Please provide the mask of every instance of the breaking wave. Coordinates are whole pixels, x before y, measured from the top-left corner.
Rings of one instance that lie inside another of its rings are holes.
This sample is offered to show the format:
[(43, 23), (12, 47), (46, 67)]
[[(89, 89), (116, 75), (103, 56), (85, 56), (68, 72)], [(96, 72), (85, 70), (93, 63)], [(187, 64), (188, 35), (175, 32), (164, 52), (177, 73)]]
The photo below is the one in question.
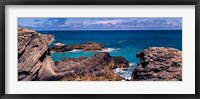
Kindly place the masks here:
[(80, 52), (84, 50), (73, 49), (72, 51), (68, 51), (71, 52)]
[(120, 50), (118, 47), (117, 49), (111, 48), (105, 48), (99, 51), (95, 51), (98, 52), (111, 52)]
[(113, 69), (113, 72), (117, 74), (121, 77), (127, 80), (131, 80), (133, 72), (136, 66), (136, 63), (132, 62), (134, 63), (130, 63), (128, 68), (119, 68)]

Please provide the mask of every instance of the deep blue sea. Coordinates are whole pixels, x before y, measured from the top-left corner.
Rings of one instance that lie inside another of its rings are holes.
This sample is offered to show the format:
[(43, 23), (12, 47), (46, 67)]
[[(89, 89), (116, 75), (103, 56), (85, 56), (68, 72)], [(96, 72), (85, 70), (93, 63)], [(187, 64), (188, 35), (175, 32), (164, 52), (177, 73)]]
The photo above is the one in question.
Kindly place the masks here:
[[(102, 50), (102, 52), (108, 52), (113, 56), (122, 56), (127, 60), (128, 60), (130, 64), (134, 64), (138, 62), (140, 60), (136, 58), (136, 54), (146, 48), (155, 46), (158, 47), (169, 47), (176, 48), (180, 50), (182, 50), (182, 31), (180, 30), (121, 30), (117, 31), (113, 30), (109, 30), (105, 31), (101, 30), (97, 31), (96, 30), (92, 30), (86, 31), (88, 30), (85, 30), (81, 31), (37, 31), (44, 34), (50, 34), (54, 35), (55, 40), (52, 44), (56, 43), (73, 44), (81, 44), (85, 42), (91, 41), (92, 42), (102, 43), (106, 48), (109, 48), (106, 50)], [(93, 55), (95, 53), (93, 52), (87, 52), (79, 50), (72, 50), (74, 51), (67, 52), (51, 53), (51, 57), (52, 57), (54, 61), (59, 60), (61, 60), (66, 57), (69, 58), (76, 58), (81, 56), (85, 56), (89, 57)]]

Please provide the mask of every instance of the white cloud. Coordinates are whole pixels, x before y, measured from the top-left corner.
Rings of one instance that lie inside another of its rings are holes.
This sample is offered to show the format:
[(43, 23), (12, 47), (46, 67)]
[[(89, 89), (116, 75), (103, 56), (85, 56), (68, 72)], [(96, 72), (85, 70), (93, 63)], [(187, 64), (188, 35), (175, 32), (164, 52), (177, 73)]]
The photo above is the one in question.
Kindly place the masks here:
[(101, 24), (106, 25), (107, 24), (111, 24), (115, 25), (115, 24), (123, 22), (123, 20), (105, 20), (101, 21), (98, 21), (94, 23), (97, 24)]

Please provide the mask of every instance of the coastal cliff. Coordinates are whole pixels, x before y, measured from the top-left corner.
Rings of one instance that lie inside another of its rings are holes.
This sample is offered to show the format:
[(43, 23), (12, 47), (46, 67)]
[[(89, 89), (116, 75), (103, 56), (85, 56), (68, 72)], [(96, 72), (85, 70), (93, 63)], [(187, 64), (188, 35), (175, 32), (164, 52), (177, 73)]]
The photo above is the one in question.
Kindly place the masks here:
[(50, 56), (50, 53), (48, 49), (48, 45), (53, 42), (54, 38), (53, 35), (45, 35), (38, 33), (35, 31), (29, 29), (23, 28), (18, 27), (18, 80), (23, 80), (27, 81), (34, 80), (49, 80), (49, 79), (53, 80), (52, 76), (53, 77), (57, 75), (56, 74), (53, 70), (54, 64)]
[(150, 47), (137, 54), (137, 58), (140, 58), (140, 61), (134, 71), (133, 75), (133, 80), (138, 81), (182, 81), (182, 52), (178, 50), (173, 48), (155, 47)]

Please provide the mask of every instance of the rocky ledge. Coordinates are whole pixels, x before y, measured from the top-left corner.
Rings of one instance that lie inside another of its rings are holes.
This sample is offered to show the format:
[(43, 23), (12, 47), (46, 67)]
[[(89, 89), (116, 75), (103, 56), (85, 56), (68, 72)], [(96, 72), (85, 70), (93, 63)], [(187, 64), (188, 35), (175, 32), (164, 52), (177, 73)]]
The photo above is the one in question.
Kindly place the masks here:
[(103, 45), (98, 43), (92, 42), (85, 42), (87, 43), (80, 44), (76, 44), (68, 45), (60, 43), (57, 43), (50, 47), (50, 50), (55, 52), (59, 52), (72, 51), (74, 49), (78, 49), (86, 51), (99, 50), (101, 50), (105, 47)]
[(147, 49), (146, 49), (136, 55), (138, 56), (136, 57), (140, 58), (140, 61), (134, 71), (133, 80), (138, 81), (182, 81), (182, 52), (178, 50), (173, 48), (155, 47), (151, 47)]
[[(122, 78), (120, 77), (112, 71), (112, 69), (119, 68), (126, 68), (128, 65), (128, 61), (127, 61), (122, 57), (113, 57), (108, 54), (110, 53), (105, 53), (103, 52), (99, 53), (95, 53), (93, 56), (89, 57), (71, 58), (67, 58), (60, 61), (53, 62), (50, 55), (50, 50), (48, 49), (48, 45), (52, 43), (54, 39), (53, 35), (47, 35), (41, 34), (35, 31), (30, 30), (25, 28), (20, 28), (19, 26), (18, 31), (18, 80), (21, 81), (45, 81), (49, 80), (53, 81), (60, 80), (81, 80), (88, 81), (86, 80), (93, 81), (107, 81), (112, 80), (116, 81), (118, 80), (122, 80)], [(86, 51), (88, 49), (93, 49), (88, 45), (93, 45), (95, 43), (87, 43), (81, 46), (89, 46), (88, 48), (84, 47)]]
[(60, 61), (56, 61), (55, 64), (56, 68), (57, 68), (56, 72), (65, 72), (64, 76), (62, 80), (70, 80), (91, 81), (115, 81), (122, 80), (122, 78), (114, 73), (112, 70), (116, 68), (125, 68), (129, 66), (127, 61), (122, 57), (113, 57), (108, 54), (110, 53), (104, 52), (100, 53), (96, 53), (92, 56), (87, 58), (88, 57), (70, 58), (66, 58)]

